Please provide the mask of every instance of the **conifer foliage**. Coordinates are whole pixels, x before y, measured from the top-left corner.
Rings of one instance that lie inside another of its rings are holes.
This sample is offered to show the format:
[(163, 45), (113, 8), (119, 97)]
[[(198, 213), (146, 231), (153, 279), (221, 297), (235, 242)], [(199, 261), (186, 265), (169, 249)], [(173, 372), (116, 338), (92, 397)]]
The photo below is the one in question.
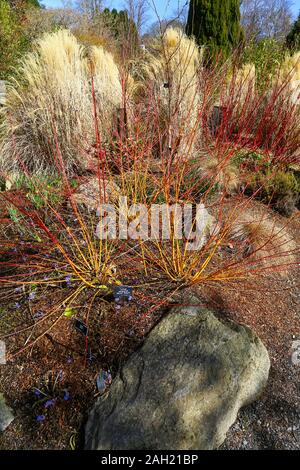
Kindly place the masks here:
[(194, 36), (197, 42), (200, 46), (205, 45), (210, 53), (214, 55), (221, 51), (224, 56), (228, 55), (233, 48), (238, 46), (243, 36), (240, 21), (240, 0), (191, 0), (190, 3), (186, 31), (189, 36)]

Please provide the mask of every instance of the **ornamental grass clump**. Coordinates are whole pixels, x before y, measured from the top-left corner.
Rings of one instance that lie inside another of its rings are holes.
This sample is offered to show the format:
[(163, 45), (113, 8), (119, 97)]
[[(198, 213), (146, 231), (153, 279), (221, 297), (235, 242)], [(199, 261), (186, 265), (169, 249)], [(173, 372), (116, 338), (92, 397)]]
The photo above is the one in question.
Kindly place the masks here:
[[(265, 215), (260, 215), (252, 209), (241, 215), (232, 226), (229, 233), (229, 238), (235, 243), (239, 250), (243, 255), (246, 264), (249, 263), (256, 266), (261, 272), (272, 269), (276, 270), (280, 265), (284, 265), (288, 266), (296, 262), (298, 251), (296, 243), (290, 235), (286, 224), (275, 221)], [(285, 273), (284, 269), (280, 272)]]
[(33, 52), (26, 55), (20, 63), (17, 78), (8, 86), (7, 102), (3, 112), (5, 116), (5, 136), (2, 144), (0, 162), (2, 170), (19, 169), (20, 165), (36, 172), (54, 169), (53, 156), (58, 145), (62, 155), (67, 172), (88, 167), (86, 151), (94, 145), (92, 83), (93, 76), (98, 109), (98, 117), (102, 139), (109, 139), (112, 131), (114, 115), (121, 102), (122, 92), (118, 68), (111, 55), (100, 47), (94, 47), (89, 50), (80, 45), (74, 36), (67, 29), (53, 33), (44, 35), (37, 41)]
[(280, 83), (285, 83), (283, 82), (288, 81), (289, 86), (288, 87), (288, 91), (296, 102), (297, 100), (300, 105), (300, 52), (296, 52), (292, 55), (287, 55), (279, 71), (278, 78)]
[(149, 100), (147, 105), (152, 107), (153, 118), (160, 122), (160, 131), (164, 138), (164, 144), (160, 152), (172, 151), (174, 155), (182, 153), (188, 156), (192, 155), (195, 144), (200, 132), (199, 119), (201, 100), (199, 81), (199, 73), (202, 62), (202, 53), (193, 39), (186, 37), (182, 31), (169, 27), (163, 34), (161, 38), (157, 38), (152, 45), (152, 52), (147, 53), (141, 65), (137, 67), (137, 72), (140, 83), (140, 92), (144, 91), (144, 97)]

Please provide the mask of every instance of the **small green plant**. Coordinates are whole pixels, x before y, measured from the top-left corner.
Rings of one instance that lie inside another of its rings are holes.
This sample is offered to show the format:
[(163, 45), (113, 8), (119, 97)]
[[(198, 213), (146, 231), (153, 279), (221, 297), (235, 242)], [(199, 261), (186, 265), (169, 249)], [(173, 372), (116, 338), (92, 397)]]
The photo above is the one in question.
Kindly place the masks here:
[(61, 190), (62, 183), (59, 178), (50, 178), (52, 177), (44, 178), (43, 177), (38, 179), (38, 182), (34, 180), (29, 180), (27, 186), (29, 199), (32, 203), (35, 208), (39, 209), (48, 205), (48, 204), (53, 205), (59, 204), (62, 200)]
[(270, 169), (265, 172), (261, 171), (256, 174), (251, 185), (251, 189), (253, 192), (257, 191), (257, 197), (267, 203), (271, 203), (275, 209), (283, 215), (291, 216), (299, 200), (300, 186), (298, 179), (293, 172), (287, 171), (275, 171)]
[(266, 174), (262, 174), (258, 175), (259, 181), (262, 185), (267, 198), (273, 200), (283, 197), (288, 194), (298, 195), (299, 191), (299, 185), (296, 178), (293, 173), (289, 172), (280, 171), (275, 174), (270, 172), (266, 172)]
[(36, 231), (30, 229), (27, 223), (26, 218), (18, 209), (12, 206), (8, 206), (8, 213), (10, 218), (14, 225), (17, 229), (18, 233), (22, 235), (23, 237), (28, 238), (34, 240), (39, 243), (41, 242), (41, 239)]
[(13, 222), (19, 229), (21, 232), (21, 233), (23, 232), (22, 217), (22, 216), (19, 210), (12, 206), (8, 208), (9, 217)]
[(57, 374), (51, 371), (47, 374), (42, 383), (40, 387), (34, 389), (34, 393), (36, 400), (33, 405), (33, 408), (39, 408), (43, 407), (43, 413), (36, 416), (36, 421), (41, 422), (46, 419), (46, 415), (49, 410), (55, 406), (60, 402), (65, 401), (69, 401), (70, 395), (68, 389), (62, 387), (61, 383), (64, 375), (63, 370), (60, 370)]
[(256, 164), (260, 164), (264, 161), (266, 160), (266, 156), (264, 154), (257, 151), (254, 151), (250, 149), (242, 149), (237, 152), (233, 157), (231, 161), (231, 163), (239, 167), (241, 165), (251, 166), (251, 167)]
[(19, 175), (13, 180), (12, 185), (14, 189), (25, 192), (28, 199), (32, 204), (35, 209), (39, 209), (52, 205), (54, 206), (62, 202), (62, 182), (61, 178), (50, 176), (40, 176), (28, 177), (24, 175)]

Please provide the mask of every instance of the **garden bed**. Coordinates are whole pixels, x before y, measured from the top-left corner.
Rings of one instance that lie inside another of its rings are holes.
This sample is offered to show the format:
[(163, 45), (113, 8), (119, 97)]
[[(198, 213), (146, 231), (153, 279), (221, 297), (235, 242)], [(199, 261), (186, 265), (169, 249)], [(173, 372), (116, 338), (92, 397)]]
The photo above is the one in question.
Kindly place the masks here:
[[(107, 306), (109, 314), (106, 321), (99, 322), (99, 348), (87, 349), (85, 337), (75, 329), (72, 321), (65, 319), (62, 325), (41, 340), (37, 345), (1, 368), (0, 377), (1, 390), (15, 413), (15, 420), (0, 437), (0, 449), (67, 449), (82, 446), (82, 431), (89, 410), (99, 393), (95, 382), (100, 370), (109, 370), (114, 376), (119, 366), (140, 343), (144, 335), (159, 319), (166, 309), (158, 310), (156, 314), (147, 316), (144, 322), (140, 322), (136, 331), (130, 335), (134, 305), (125, 306), (117, 313), (114, 304)], [(249, 448), (262, 448), (294, 449), (299, 448), (299, 368), (292, 361), (292, 343), (300, 337), (299, 315), (300, 291), (296, 270), (291, 269), (289, 273), (258, 277), (247, 282), (229, 283), (217, 286), (206, 286), (194, 288), (203, 300), (203, 305), (207, 305), (219, 315), (249, 326), (256, 332), (265, 344), (270, 354), (272, 365), (269, 383), (261, 400), (241, 411), (237, 421), (232, 427), (222, 448), (232, 449)], [(42, 389), (49, 377), (58, 377), (57, 400), (45, 410), (45, 402), (40, 403), (35, 389)], [(149, 293), (140, 309), (149, 308), (152, 299), (156, 301), (166, 296), (169, 289), (165, 288)], [(299, 244), (299, 220), (295, 219), (289, 226), (290, 233)], [(256, 209), (268, 213), (266, 208), (258, 203), (253, 203)], [(49, 296), (38, 302), (52, 302)], [(279, 221), (283, 218), (269, 211)], [(55, 288), (52, 297), (58, 297)], [(66, 390), (68, 399), (63, 399)], [(43, 421), (38, 418), (45, 415)]]

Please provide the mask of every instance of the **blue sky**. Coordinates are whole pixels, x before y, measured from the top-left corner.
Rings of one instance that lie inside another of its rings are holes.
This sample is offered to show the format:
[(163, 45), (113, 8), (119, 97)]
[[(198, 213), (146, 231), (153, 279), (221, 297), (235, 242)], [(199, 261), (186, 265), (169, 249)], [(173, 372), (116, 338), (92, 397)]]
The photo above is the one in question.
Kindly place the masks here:
[[(178, 3), (182, 6), (185, 2), (185, 0), (149, 0), (149, 12), (148, 16), (149, 23), (154, 22), (157, 18), (154, 10), (152, 6), (154, 1), (160, 18), (169, 17), (176, 11), (178, 11)], [(104, 5), (110, 8), (122, 9), (124, 6), (124, 0), (104, 0)], [(49, 7), (61, 7), (63, 4), (63, 0), (41, 0), (41, 3)], [(296, 17), (300, 10), (300, 0), (293, 0), (293, 4), (292, 9), (295, 16)]]

